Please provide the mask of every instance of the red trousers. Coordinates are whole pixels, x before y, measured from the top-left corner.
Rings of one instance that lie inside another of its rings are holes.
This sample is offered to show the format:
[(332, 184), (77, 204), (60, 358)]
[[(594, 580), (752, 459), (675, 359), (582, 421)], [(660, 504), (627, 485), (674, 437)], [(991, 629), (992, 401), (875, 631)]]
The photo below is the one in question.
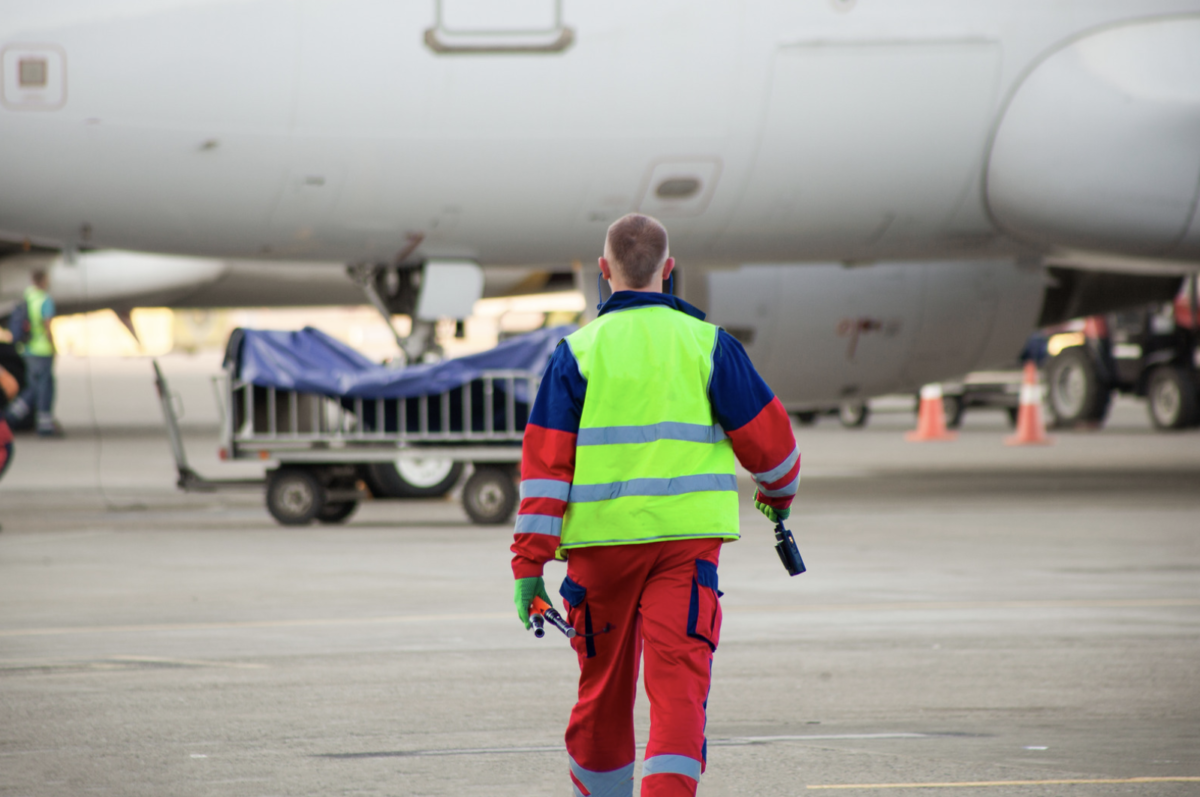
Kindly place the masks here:
[(569, 552), (567, 576), (560, 591), (568, 608), (568, 621), (582, 634), (571, 641), (578, 655), (581, 673), (577, 700), (565, 736), (576, 797), (632, 797), (635, 744), (633, 714), (640, 660), (645, 660), (645, 687), (650, 703), (651, 727), (643, 766), (642, 797), (692, 797), (705, 764), (706, 748), (704, 733), (713, 653), (718, 645), (721, 620), (716, 574), (721, 539), (699, 539), (573, 549)]

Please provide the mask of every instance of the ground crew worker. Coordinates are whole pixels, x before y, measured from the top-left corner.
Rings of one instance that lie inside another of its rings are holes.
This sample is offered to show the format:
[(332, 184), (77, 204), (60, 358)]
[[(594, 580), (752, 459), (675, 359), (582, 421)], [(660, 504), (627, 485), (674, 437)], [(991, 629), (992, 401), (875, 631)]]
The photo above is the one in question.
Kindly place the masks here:
[(787, 412), (756, 372), (740, 344), (689, 304), (660, 290), (674, 266), (664, 226), (650, 217), (631, 213), (610, 226), (600, 267), (613, 292), (596, 319), (562, 341), (548, 363), (524, 437), (520, 505), (512, 548), (518, 616), (529, 628), (529, 605), (536, 594), (548, 601), (542, 576), (544, 563), (557, 555), (567, 559), (567, 576), (559, 590), (578, 635), (572, 641), (581, 669), (578, 697), (565, 736), (575, 794), (596, 797), (631, 797), (635, 754), (633, 710), (639, 661), (643, 659), (652, 723), (642, 773), (642, 797), (693, 796), (706, 759), (705, 727), (712, 658), (719, 641), (721, 618), (717, 573), (720, 544), (739, 539), (736, 457), (757, 481), (756, 506), (773, 521), (786, 517), (799, 480), (799, 457)]
[(26, 387), (7, 409), (7, 418), (15, 426), (21, 426), (30, 412), (36, 412), (36, 428), (40, 437), (60, 436), (61, 432), (54, 418), (53, 411), (55, 392), (53, 369), (56, 350), (49, 324), (56, 312), (54, 301), (48, 292), (48, 278), (45, 270), (37, 269), (31, 275), (32, 284), (26, 288), (23, 299), (27, 308), (29, 328), (28, 338), (21, 346), (26, 369)]

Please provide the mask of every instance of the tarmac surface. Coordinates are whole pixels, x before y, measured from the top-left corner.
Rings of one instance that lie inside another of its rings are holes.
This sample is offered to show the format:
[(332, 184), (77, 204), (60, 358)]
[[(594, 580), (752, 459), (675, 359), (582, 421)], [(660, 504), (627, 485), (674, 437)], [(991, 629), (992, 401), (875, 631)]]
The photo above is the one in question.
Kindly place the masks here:
[[(1121, 401), (1105, 431), (1058, 433), (1052, 447), (1005, 448), (1006, 425), (999, 414), (971, 414), (957, 443), (909, 444), (901, 437), (913, 416), (876, 417), (866, 430), (845, 431), (830, 419), (799, 431), (804, 476), (792, 523), (810, 572), (790, 580), (774, 555), (770, 525), (752, 510), (750, 480), (742, 478), (742, 541), (724, 547), (720, 572), (726, 613), (709, 706), (709, 764), (700, 795), (1191, 795), (1200, 794), (1200, 433), (1164, 434), (1150, 430), (1141, 406)], [(178, 494), (164, 437), (153, 431), (75, 428), (62, 441), (22, 437), (0, 493), (0, 795), (568, 795), (562, 734), (574, 694), (576, 663), (564, 640), (552, 631), (541, 641), (521, 629), (510, 605), (509, 527), (471, 527), (455, 500), (366, 503), (346, 525), (283, 529), (270, 520), (259, 493)], [(194, 467), (207, 476), (250, 476), (263, 466), (218, 464), (213, 433), (187, 437)], [(644, 697), (638, 703), (639, 739), (649, 728)], [(553, 595), (564, 568), (547, 569)]]

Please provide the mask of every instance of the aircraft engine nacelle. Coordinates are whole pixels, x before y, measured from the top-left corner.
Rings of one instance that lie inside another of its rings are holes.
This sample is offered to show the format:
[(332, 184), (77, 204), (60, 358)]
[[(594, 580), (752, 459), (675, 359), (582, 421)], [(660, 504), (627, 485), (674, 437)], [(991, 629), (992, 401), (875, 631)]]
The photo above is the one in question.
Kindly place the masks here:
[(53, 295), (60, 314), (88, 311), (102, 308), (169, 305), (175, 300), (194, 292), (197, 288), (215, 283), (226, 274), (227, 264), (220, 260), (118, 251), (95, 251), (66, 256), (19, 256), (0, 261), (0, 312), (4, 312), (21, 297), (33, 269), (40, 268), (47, 270)]
[(1038, 262), (980, 261), (935, 263), (891, 263), (851, 267), (834, 264), (804, 265), (749, 265), (735, 271), (709, 273), (709, 319), (740, 339), (760, 372), (790, 410), (834, 405), (841, 401), (896, 392), (915, 392), (925, 383), (953, 378), (986, 367), (1014, 367), (1027, 336), (1036, 329), (1046, 290), (1045, 270)]
[(1049, 55), (1032, 69), (1013, 94), (996, 131), (986, 174), (986, 199), (993, 218), (1003, 230), (1027, 243), (1186, 259), (1200, 257), (1200, 17), (1190, 16), (1123, 24), (1076, 39)]

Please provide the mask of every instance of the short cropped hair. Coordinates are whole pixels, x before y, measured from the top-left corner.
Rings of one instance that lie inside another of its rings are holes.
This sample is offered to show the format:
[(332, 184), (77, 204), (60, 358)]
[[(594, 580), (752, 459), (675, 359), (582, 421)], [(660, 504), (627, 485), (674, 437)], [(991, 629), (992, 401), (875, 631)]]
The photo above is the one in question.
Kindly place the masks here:
[(632, 213), (617, 220), (608, 229), (607, 242), (614, 261), (613, 265), (631, 287), (640, 289), (648, 286), (656, 273), (666, 260), (668, 251), (668, 235), (664, 226), (653, 217)]
[(40, 286), (47, 281), (48, 277), (46, 269), (39, 267), (31, 271), (31, 282)]

